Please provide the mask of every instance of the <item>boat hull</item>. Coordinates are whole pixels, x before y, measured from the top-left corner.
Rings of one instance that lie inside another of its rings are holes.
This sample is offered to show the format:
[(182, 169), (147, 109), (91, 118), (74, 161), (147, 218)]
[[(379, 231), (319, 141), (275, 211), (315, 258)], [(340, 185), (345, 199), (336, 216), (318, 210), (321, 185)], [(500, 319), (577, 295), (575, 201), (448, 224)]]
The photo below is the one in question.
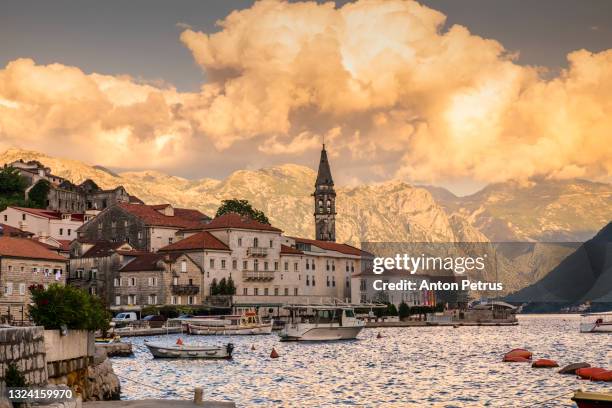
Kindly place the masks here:
[(233, 346), (229, 344), (225, 346), (198, 347), (194, 346), (169, 346), (144, 342), (154, 358), (168, 358), (183, 359), (187, 358), (192, 359), (230, 359), (232, 354)]
[(576, 403), (579, 408), (612, 408), (612, 394), (608, 393), (596, 393), (592, 392), (576, 391), (572, 399)]
[(602, 324), (590, 323), (581, 323), (580, 328), (580, 332), (585, 333), (612, 333), (612, 323), (607, 322)]
[(356, 339), (358, 335), (365, 326), (340, 326), (332, 327), (316, 326), (302, 327), (288, 326), (279, 333), (280, 339), (282, 341), (326, 341), (349, 340)]
[(230, 327), (208, 326), (204, 326), (189, 324), (188, 327), (188, 331), (190, 334), (201, 335), (262, 335), (271, 334), (272, 330), (272, 324), (268, 324), (253, 326), (242, 327), (238, 326)]

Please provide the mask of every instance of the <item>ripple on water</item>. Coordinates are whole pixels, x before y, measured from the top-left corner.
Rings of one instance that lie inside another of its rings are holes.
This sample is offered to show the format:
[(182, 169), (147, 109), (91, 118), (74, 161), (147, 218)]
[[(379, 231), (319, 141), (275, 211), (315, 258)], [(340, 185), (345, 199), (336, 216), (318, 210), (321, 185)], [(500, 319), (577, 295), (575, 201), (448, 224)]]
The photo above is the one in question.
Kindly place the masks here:
[[(599, 366), (612, 367), (612, 337), (607, 335), (591, 335), (578, 333), (579, 316), (520, 316), (520, 325), (516, 327), (404, 328), (363, 330), (358, 341), (323, 343), (279, 343), (277, 336), (229, 336), (209, 337), (181, 335), (185, 340), (210, 344), (219, 344), (230, 341), (235, 344), (234, 359), (230, 361), (154, 360), (144, 345), (144, 340), (176, 341), (179, 335), (158, 336), (131, 339), (135, 347), (134, 357), (113, 359), (113, 368), (121, 377), (122, 397), (128, 399), (157, 398), (189, 398), (195, 386), (203, 386), (206, 398), (235, 401), (239, 406), (273, 406), (296, 407), (312, 406), (459, 407), (522, 407), (581, 387), (598, 391), (610, 385), (580, 381), (573, 376), (561, 376), (554, 370), (532, 369), (529, 364), (504, 364), (500, 362), (503, 353), (512, 348), (523, 347), (533, 350), (535, 357), (553, 358), (563, 365), (573, 362), (586, 361)], [(542, 407), (574, 407), (567, 396)], [(268, 358), (273, 346), (281, 356), (277, 359)], [(136, 384), (125, 377), (150, 385), (157, 389)], [(378, 331), (384, 336), (380, 339), (376, 338)], [(250, 350), (255, 343), (256, 351)]]

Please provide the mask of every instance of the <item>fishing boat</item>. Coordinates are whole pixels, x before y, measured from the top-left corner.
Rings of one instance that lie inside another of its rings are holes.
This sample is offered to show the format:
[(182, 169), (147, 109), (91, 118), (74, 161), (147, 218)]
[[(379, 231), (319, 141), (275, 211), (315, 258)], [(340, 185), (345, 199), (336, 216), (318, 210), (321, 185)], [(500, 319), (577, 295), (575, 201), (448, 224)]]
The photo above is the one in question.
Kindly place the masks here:
[(204, 359), (230, 359), (234, 348), (233, 344), (229, 343), (224, 346), (190, 345), (185, 345), (180, 338), (176, 344), (169, 344), (157, 342), (153, 342), (145, 341), (145, 344), (151, 353), (155, 358), (181, 358)]
[(575, 402), (579, 408), (612, 408), (612, 393), (585, 392), (581, 390), (576, 390), (574, 395), (571, 399)]
[(260, 317), (255, 311), (249, 311), (242, 315), (236, 315), (222, 316), (218, 318), (190, 320), (186, 322), (188, 333), (198, 335), (256, 335), (269, 334), (272, 332), (273, 322), (267, 323), (262, 322)]
[(583, 314), (582, 317), (589, 320), (588, 322), (582, 322), (580, 325), (580, 332), (585, 333), (612, 333), (612, 312), (606, 312), (602, 313), (595, 313)]
[(281, 341), (328, 341), (356, 339), (357, 336), (365, 326), (365, 322), (356, 318), (353, 306), (340, 304), (318, 305), (296, 304), (283, 307), (289, 311), (289, 320), (279, 334)]

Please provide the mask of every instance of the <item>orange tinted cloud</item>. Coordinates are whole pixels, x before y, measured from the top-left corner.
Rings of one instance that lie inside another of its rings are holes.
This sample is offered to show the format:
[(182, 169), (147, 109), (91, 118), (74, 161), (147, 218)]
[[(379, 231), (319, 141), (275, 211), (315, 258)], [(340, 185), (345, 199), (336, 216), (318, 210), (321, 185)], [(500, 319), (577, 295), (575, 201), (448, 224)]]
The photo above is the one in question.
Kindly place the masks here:
[[(129, 78), (84, 73), (76, 68), (59, 65), (40, 66), (29, 60), (16, 60), (0, 71), (0, 133), (5, 142), (22, 141), (31, 148), (61, 141), (70, 142), (73, 150), (91, 161), (113, 166), (130, 159), (130, 151), (138, 150), (148, 160), (147, 165), (179, 166), (192, 146), (214, 146), (220, 155), (236, 144), (251, 145), (258, 154), (291, 158), (315, 149), (323, 134), (331, 142), (332, 154), (360, 162), (361, 172), (428, 182), (462, 177), (491, 181), (540, 175), (555, 177), (603, 177), (612, 175), (612, 98), (612, 50), (593, 54), (581, 49), (568, 55), (568, 68), (552, 79), (543, 79), (541, 68), (521, 66), (500, 43), (471, 34), (467, 28), (456, 25), (444, 30), (445, 15), (412, 1), (361, 1), (338, 8), (331, 4), (260, 1), (247, 9), (233, 12), (220, 23), (219, 31), (211, 35), (186, 28), (180, 38), (209, 78), (197, 92), (189, 93), (138, 83)], [(108, 151), (111, 143), (119, 146)]]

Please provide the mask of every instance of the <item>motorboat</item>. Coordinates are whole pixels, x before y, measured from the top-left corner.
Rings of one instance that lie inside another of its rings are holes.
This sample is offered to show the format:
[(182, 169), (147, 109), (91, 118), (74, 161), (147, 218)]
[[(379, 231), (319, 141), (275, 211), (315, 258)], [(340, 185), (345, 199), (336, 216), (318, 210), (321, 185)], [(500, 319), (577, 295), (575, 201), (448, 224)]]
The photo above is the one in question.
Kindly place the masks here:
[(365, 322), (356, 318), (353, 306), (340, 304), (318, 305), (298, 304), (300, 305), (288, 305), (283, 308), (289, 311), (289, 319), (279, 334), (281, 341), (328, 341), (356, 339), (358, 335), (365, 326)]
[(218, 317), (218, 318), (190, 320), (186, 322), (187, 330), (188, 333), (198, 335), (256, 335), (269, 334), (272, 332), (273, 322), (268, 323), (264, 323), (256, 312), (252, 311), (248, 311), (242, 315), (231, 315)]
[(588, 320), (588, 321), (580, 323), (580, 333), (612, 333), (612, 312), (605, 312), (603, 313), (590, 313), (582, 315), (583, 319)]
[(144, 343), (155, 358), (171, 358), (210, 359), (230, 359), (234, 348), (233, 344), (229, 343), (225, 345), (218, 346), (198, 345), (200, 344), (189, 345), (185, 345), (180, 338), (176, 344), (170, 344), (158, 342), (152, 342), (146, 341)]
[(580, 390), (576, 391), (571, 399), (575, 402), (579, 408), (612, 408), (612, 393), (587, 392)]

